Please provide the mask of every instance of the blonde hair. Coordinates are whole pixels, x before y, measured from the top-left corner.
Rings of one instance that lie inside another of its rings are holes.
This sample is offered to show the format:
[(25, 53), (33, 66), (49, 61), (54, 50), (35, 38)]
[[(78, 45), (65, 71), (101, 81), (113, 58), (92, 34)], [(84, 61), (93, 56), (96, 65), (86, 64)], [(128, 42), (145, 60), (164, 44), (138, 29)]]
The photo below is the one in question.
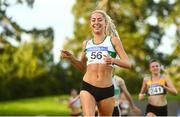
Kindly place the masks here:
[(112, 19), (111, 18), (105, 11), (101, 10), (96, 10), (92, 12), (91, 15), (95, 13), (99, 13), (102, 14), (105, 19), (106, 24), (105, 33), (107, 35), (114, 36), (119, 38), (119, 35), (114, 24)]

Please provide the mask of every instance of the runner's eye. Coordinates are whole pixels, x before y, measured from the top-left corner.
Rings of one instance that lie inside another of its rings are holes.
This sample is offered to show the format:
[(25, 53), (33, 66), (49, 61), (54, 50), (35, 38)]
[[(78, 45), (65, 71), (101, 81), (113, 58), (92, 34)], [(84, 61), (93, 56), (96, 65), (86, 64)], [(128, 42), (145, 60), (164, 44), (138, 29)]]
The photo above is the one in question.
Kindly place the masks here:
[(100, 19), (99, 17), (98, 21), (102, 21), (101, 17)]
[(91, 22), (95, 22), (95, 18), (93, 18), (92, 17)]

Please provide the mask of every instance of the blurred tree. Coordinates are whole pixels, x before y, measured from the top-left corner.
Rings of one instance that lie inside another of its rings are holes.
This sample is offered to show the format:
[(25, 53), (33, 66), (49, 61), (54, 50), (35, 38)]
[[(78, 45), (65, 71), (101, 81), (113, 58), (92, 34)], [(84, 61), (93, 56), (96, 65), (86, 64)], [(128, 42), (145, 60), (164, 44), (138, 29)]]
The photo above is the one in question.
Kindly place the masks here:
[[(48, 71), (44, 69), (50, 69), (49, 65), (53, 65), (53, 60), (51, 51), (52, 49), (53, 34), (53, 30), (51, 28), (43, 29), (40, 30), (35, 28), (30, 30), (23, 29), (23, 28), (11, 19), (11, 17), (8, 17), (6, 13), (7, 9), (13, 5), (18, 4), (28, 4), (26, 5), (32, 8), (33, 6), (34, 0), (14, 0), (16, 1), (1, 0), (0, 3), (0, 26), (1, 30), (0, 37), (0, 72), (2, 77), (13, 77), (10, 75), (17, 75), (16, 77), (22, 78), (26, 76), (27, 77), (33, 77), (37, 75), (35, 74), (41, 74)], [(25, 34), (29, 38), (29, 42), (24, 42), (22, 39)]]
[[(51, 66), (49, 64), (48, 66), (48, 61), (50, 58), (52, 63), (52, 60), (53, 62), (51, 53), (49, 52), (52, 48), (52, 44), (51, 40), (45, 39), (47, 40), (34, 41), (30, 43), (25, 43), (19, 47), (17, 51), (13, 54), (13, 61), (12, 61), (14, 65), (15, 71), (14, 71), (15, 73), (13, 74), (17, 75), (16, 77), (22, 78), (26, 77), (33, 78), (40, 76), (43, 74), (45, 74), (49, 71), (50, 71)], [(50, 56), (51, 54), (51, 58)]]
[(7, 37), (5, 38), (1, 38), (4, 39), (8, 38), (12, 39), (16, 39), (14, 40), (19, 41), (21, 40), (21, 34), (24, 32), (26, 32), (26, 30), (20, 27), (16, 22), (12, 21), (11, 17), (8, 17), (7, 14), (7, 9), (13, 5), (18, 4), (25, 4), (26, 2), (27, 6), (32, 7), (33, 7), (34, 0), (18, 0), (12, 1), (4, 0), (0, 0), (0, 19), (1, 23), (0, 21), (1, 33), (1, 37)]
[(179, 39), (178, 45), (171, 56), (173, 59), (172, 63), (171, 61), (171, 66), (167, 66), (167, 68), (165, 68), (167, 74), (169, 78), (173, 79), (173, 81), (178, 91), (180, 91), (180, 72), (179, 74), (180, 68), (180, 41)]
[[(148, 62), (152, 58), (157, 58), (165, 65), (171, 65), (171, 61), (178, 58), (177, 54), (173, 56), (166, 54), (162, 52), (159, 52), (157, 48), (163, 44), (163, 37), (168, 35), (165, 31), (169, 26), (173, 25), (177, 28), (174, 31), (176, 32), (173, 40), (178, 41), (180, 36), (179, 28), (180, 20), (179, 22), (180, 14), (180, 1), (176, 0), (132, 0), (103, 0), (99, 1), (93, 0), (77, 0), (72, 10), (75, 18), (74, 21), (74, 33), (73, 37), (65, 39), (65, 43), (64, 48), (67, 49), (71, 46), (71, 50), (75, 56), (79, 56), (81, 51), (82, 43), (85, 39), (89, 39), (92, 38), (91, 32), (89, 26), (89, 17), (92, 10), (99, 9), (104, 9), (113, 19), (115, 24), (118, 31), (124, 47), (134, 65), (134, 70), (128, 71), (116, 70), (117, 74), (121, 74), (126, 80), (131, 80), (132, 77), (137, 78), (143, 77), (148, 71)], [(136, 85), (136, 91), (133, 90), (133, 88), (130, 89), (131, 92), (138, 92), (141, 85)], [(180, 42), (174, 44), (172, 49), (176, 48)], [(71, 74), (75, 74), (76, 69), (72, 69)], [(133, 82), (129, 82), (129, 86), (133, 86)], [(68, 77), (72, 77), (72, 75)]]
[[(53, 28), (39, 29), (34, 28), (29, 30), (23, 28), (9, 17), (7, 16), (6, 12), (8, 8), (16, 4), (27, 4), (27, 8), (28, 7), (34, 8), (33, 7), (34, 0), (16, 0), (12, 1), (6, 0), (0, 0), (0, 100), (12, 99), (17, 98), (31, 96), (36, 96), (52, 94), (57, 94), (61, 92), (59, 91), (65, 92), (69, 92), (66, 90), (61, 90), (59, 89), (65, 85), (61, 82), (59, 77), (63, 77), (66, 75), (62, 72), (59, 72), (59, 70), (62, 71), (60, 65), (55, 65), (53, 61), (53, 56), (52, 52), (54, 33), (52, 29)], [(27, 41), (23, 41), (26, 39), (23, 37), (27, 37)]]

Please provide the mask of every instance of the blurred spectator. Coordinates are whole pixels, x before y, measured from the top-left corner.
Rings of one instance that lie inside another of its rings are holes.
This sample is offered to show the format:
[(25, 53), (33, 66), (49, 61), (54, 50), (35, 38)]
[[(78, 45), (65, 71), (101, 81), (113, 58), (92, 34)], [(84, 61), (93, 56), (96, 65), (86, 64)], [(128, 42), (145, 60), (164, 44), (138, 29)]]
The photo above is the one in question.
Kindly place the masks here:
[(128, 116), (129, 114), (129, 103), (123, 91), (120, 96), (120, 103), (121, 115), (124, 116)]
[(68, 106), (71, 110), (71, 114), (69, 115), (74, 116), (81, 116), (82, 114), (81, 106), (80, 99), (79, 95), (78, 94), (77, 90), (73, 89), (71, 91), (70, 98), (68, 104)]

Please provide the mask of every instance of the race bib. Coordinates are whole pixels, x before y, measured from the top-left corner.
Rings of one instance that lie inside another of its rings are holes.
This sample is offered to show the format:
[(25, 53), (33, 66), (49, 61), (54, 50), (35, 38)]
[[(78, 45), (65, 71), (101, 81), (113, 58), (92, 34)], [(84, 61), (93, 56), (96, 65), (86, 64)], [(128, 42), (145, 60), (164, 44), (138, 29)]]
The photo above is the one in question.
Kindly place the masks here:
[(162, 86), (158, 85), (154, 86), (151, 86), (148, 90), (148, 94), (150, 95), (163, 94), (164, 92), (164, 88)]
[(99, 46), (101, 47), (92, 47), (87, 49), (87, 54), (88, 62), (89, 64), (96, 63), (104, 63), (104, 59), (103, 61), (104, 55), (107, 56), (108, 54), (108, 48), (106, 47)]

